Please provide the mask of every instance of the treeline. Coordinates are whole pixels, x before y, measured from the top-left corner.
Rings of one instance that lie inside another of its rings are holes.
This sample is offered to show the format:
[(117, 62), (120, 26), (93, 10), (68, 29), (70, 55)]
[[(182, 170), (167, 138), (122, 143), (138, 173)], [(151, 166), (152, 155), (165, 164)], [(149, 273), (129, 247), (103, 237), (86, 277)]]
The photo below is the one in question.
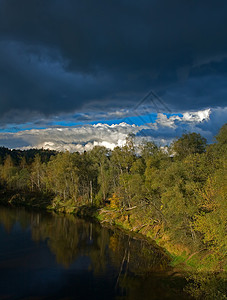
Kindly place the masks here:
[[(106, 208), (99, 212), (103, 220), (122, 224), (129, 229), (143, 233), (169, 245), (170, 253), (173, 242), (175, 240), (174, 250), (178, 249), (178, 253), (193, 254), (209, 251), (210, 264), (218, 262), (219, 269), (223, 269), (225, 264), (225, 255), (227, 247), (226, 234), (227, 206), (226, 208), (227, 183), (227, 124), (225, 124), (217, 135), (215, 144), (207, 145), (206, 140), (199, 134), (194, 133), (186, 134), (172, 143), (170, 147), (163, 149), (151, 142), (145, 142), (139, 147), (135, 147), (134, 138), (131, 134), (127, 140), (126, 145), (122, 147), (116, 147), (113, 151), (97, 146), (90, 151), (81, 154), (75, 153), (36, 152), (33, 159), (28, 159), (26, 155), (22, 155), (16, 161), (11, 152), (1, 158), (0, 173), (2, 194), (10, 195), (9, 201), (15, 204), (28, 202), (26, 195), (31, 194), (36, 205), (46, 197), (48, 201), (41, 202), (50, 208), (60, 211), (73, 212), (76, 208), (86, 205)], [(34, 194), (40, 195), (34, 200)]]
[(56, 151), (43, 149), (34, 149), (22, 150), (12, 149), (12, 150), (5, 147), (0, 147), (0, 164), (3, 164), (8, 155), (9, 156), (10, 156), (13, 162), (13, 164), (17, 166), (20, 165), (22, 159), (24, 159), (29, 165), (33, 161), (35, 156), (38, 155), (40, 156), (42, 162), (46, 162), (45, 163), (49, 161), (51, 156), (55, 155), (58, 153)]

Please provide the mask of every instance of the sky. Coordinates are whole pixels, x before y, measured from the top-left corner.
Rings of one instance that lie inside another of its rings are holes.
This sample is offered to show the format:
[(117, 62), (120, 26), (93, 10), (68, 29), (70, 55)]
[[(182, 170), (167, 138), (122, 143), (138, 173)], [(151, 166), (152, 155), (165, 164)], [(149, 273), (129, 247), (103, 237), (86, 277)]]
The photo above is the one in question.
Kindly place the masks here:
[(112, 148), (117, 145), (122, 146), (128, 133), (134, 133), (139, 142), (144, 139), (154, 140), (158, 145), (166, 145), (186, 132), (196, 132), (202, 134), (210, 142), (214, 141), (214, 137), (227, 118), (227, 0), (221, 0), (171, 0), (116, 0), (112, 1), (96, 0), (0, 0), (0, 146), (25, 149), (33, 147), (41, 147), (60, 150), (78, 151), (89, 150), (95, 145), (102, 145)]

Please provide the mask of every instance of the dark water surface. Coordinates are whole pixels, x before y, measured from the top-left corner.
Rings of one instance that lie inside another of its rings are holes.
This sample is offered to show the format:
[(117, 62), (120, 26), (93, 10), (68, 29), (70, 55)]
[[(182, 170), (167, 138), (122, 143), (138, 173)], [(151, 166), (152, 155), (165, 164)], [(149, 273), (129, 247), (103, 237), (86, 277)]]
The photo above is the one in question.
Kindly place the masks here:
[(23, 209), (0, 207), (0, 299), (136, 299), (140, 300), (153, 299), (191, 299), (182, 291), (186, 283), (184, 278), (174, 275), (169, 265), (169, 260), (165, 253), (155, 245), (148, 244), (146, 240), (139, 239), (131, 237), (117, 230), (113, 231), (102, 227), (98, 224), (71, 216), (50, 215), (45, 213), (29, 212)]

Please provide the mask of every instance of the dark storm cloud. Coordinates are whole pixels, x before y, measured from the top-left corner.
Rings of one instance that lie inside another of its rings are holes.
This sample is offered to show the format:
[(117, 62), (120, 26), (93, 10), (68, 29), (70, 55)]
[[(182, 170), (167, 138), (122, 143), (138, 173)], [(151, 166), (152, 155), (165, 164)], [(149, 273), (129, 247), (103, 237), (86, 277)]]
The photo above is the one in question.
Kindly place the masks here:
[(108, 108), (129, 106), (130, 101), (137, 101), (151, 88), (159, 92), (169, 106), (175, 109), (196, 109), (217, 105), (222, 106), (226, 103), (227, 55), (227, 1), (155, 0), (117, 0), (113, 1), (95, 0), (63, 0), (0, 0), (0, 102), (1, 106), (0, 115), (2, 122), (8, 122), (15, 115), (15, 111), (27, 111), (25, 118), (29, 119), (38, 114), (50, 115), (84, 109), (88, 105)]

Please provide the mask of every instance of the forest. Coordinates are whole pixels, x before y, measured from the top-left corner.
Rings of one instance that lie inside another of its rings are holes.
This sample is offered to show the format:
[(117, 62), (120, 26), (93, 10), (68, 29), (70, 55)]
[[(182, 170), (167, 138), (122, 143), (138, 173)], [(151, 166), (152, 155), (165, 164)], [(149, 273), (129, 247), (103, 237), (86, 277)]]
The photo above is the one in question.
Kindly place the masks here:
[(226, 262), (227, 242), (226, 233), (227, 207), (227, 123), (220, 130), (214, 143), (208, 145), (206, 139), (196, 133), (188, 133), (177, 139), (168, 147), (158, 147), (155, 143), (144, 141), (141, 145), (136, 146), (133, 134), (128, 136), (125, 146), (116, 148), (111, 151), (104, 147), (96, 146), (90, 152), (79, 153), (59, 152), (33, 149), (25, 151), (0, 148), (0, 200), (2, 204), (40, 208), (66, 213), (90, 214), (95, 216), (103, 223), (115, 224), (129, 230), (141, 233), (154, 240), (176, 258), (173, 263), (177, 264), (183, 261), (202, 270), (226, 271)]

